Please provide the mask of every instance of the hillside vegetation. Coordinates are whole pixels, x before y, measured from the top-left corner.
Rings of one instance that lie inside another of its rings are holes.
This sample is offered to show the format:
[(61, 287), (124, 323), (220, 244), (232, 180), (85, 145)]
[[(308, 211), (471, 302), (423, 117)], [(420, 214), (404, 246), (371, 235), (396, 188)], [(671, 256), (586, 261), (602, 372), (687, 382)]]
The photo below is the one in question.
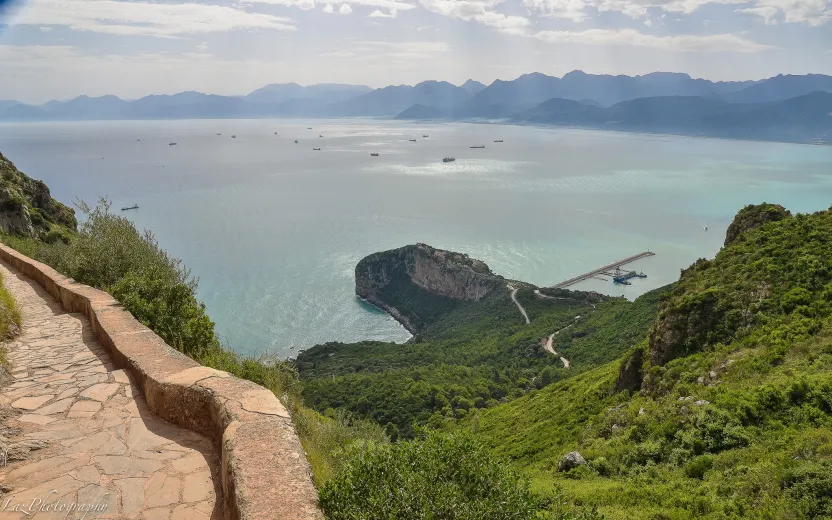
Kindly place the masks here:
[(70, 233), (74, 232), (77, 224), (73, 210), (52, 198), (48, 187), (41, 181), (32, 179), (17, 169), (13, 163), (0, 153), (0, 232), (13, 235), (40, 239), (46, 242), (67, 241)]
[[(531, 285), (523, 284), (516, 296), (529, 315), (531, 324), (526, 323), (503, 283), (481, 300), (465, 302), (442, 299), (444, 313), (434, 313), (437, 297), (397, 276), (384, 296), (403, 315), (424, 317), (417, 335), (405, 345), (379, 342), (363, 342), (354, 344), (326, 343), (299, 353), (296, 364), (304, 384), (304, 399), (307, 404), (323, 412), (329, 408), (345, 410), (385, 426), (391, 437), (412, 437), (416, 427), (428, 424), (436, 428), (451, 420), (462, 418), (477, 409), (492, 407), (617, 358), (646, 336), (649, 324), (656, 318), (659, 295), (667, 289), (650, 292), (633, 302), (592, 293), (565, 291), (542, 291), (550, 297), (536, 296)], [(548, 336), (562, 329), (556, 338), (557, 352), (571, 361), (566, 369), (561, 360), (544, 349), (543, 344)]]
[[(672, 291), (663, 298), (648, 338), (621, 359), (468, 418), (463, 424), (494, 453), (506, 457), (532, 475), (535, 489), (560, 488), (572, 504), (596, 506), (610, 519), (757, 518), (832, 518), (832, 330), (832, 259), (828, 253), (832, 237), (832, 211), (793, 216), (775, 205), (745, 207), (735, 220), (737, 224), (724, 249), (712, 260), (700, 260), (684, 272)], [(566, 453), (578, 450), (589, 464), (559, 473), (558, 464)]]

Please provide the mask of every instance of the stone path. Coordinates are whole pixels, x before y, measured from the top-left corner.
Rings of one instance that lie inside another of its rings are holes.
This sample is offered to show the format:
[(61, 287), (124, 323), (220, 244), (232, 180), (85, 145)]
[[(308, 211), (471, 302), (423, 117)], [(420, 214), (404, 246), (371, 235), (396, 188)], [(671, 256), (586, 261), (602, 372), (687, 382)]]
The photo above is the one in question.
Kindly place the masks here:
[[(42, 447), (31, 452), (26, 460), (4, 462), (4, 454), (0, 452), (0, 519), (86, 519), (103, 518), (157, 520), (218, 520), (223, 517), (217, 452), (208, 438), (165, 422), (150, 411), (128, 372), (115, 369), (107, 352), (96, 340), (86, 317), (79, 314), (69, 314), (35, 282), (0, 261), (0, 272), (23, 312), (23, 334), (6, 344), (14, 380), (0, 390), (0, 422), (10, 445)], [(90, 512), (44, 510), (55, 502), (71, 506), (93, 508)], [(16, 505), (37, 514), (29, 515), (13, 510)]]

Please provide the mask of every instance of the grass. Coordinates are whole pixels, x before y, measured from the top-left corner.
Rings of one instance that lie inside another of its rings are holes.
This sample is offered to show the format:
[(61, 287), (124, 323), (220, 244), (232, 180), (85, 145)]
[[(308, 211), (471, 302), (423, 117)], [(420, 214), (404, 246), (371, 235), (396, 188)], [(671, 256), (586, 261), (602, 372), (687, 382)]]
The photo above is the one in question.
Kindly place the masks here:
[[(832, 518), (832, 290), (832, 260), (826, 252), (832, 235), (832, 211), (799, 215), (750, 230), (708, 262), (701, 260), (683, 273), (679, 282), (658, 297), (659, 315), (637, 346), (647, 353), (642, 370), (643, 384), (639, 392), (615, 391), (622, 361), (611, 362), (513, 401), (467, 416), (458, 426), (469, 431), (493, 453), (506, 458), (532, 478), (532, 489), (541, 492), (557, 488), (573, 507), (594, 507), (609, 519), (781, 519)], [(558, 472), (557, 465), (563, 455), (577, 449), (589, 463), (570, 472)], [(614, 320), (595, 333), (607, 338)]]
[[(0, 340), (6, 341), (19, 334), (22, 328), (22, 318), (20, 310), (14, 298), (5, 285), (2, 275), (0, 275)], [(0, 366), (7, 369), (9, 368), (6, 349), (4, 345), (0, 345)]]

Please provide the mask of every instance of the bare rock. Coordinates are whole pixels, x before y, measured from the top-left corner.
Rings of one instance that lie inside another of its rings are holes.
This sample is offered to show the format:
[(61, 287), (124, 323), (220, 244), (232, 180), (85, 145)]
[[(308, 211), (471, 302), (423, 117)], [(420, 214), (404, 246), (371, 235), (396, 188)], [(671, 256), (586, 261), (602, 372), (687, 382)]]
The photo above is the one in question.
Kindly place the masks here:
[(563, 472), (568, 471), (582, 465), (586, 465), (587, 462), (578, 451), (574, 451), (565, 455), (558, 464), (558, 471)]

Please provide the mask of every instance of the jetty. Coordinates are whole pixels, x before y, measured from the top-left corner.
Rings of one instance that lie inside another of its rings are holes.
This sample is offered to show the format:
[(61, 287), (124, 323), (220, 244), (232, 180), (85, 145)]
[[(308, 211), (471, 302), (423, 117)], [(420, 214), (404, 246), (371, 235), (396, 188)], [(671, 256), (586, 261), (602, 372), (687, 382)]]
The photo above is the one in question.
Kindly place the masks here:
[(646, 251), (623, 259), (596, 269), (580, 275), (561, 282), (549, 287), (553, 289), (564, 288), (570, 286), (582, 281), (601, 275), (605, 275), (614, 278), (617, 274), (614, 270), (620, 270), (621, 267), (637, 260), (656, 255), (650, 251)]

